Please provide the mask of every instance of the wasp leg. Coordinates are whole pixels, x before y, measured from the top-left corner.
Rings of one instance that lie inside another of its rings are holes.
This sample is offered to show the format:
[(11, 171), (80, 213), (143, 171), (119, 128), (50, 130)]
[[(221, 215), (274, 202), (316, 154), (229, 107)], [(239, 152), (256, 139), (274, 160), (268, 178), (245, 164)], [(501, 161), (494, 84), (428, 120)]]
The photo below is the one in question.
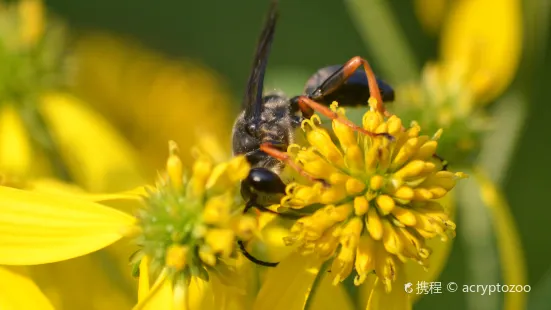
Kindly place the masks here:
[[(255, 257), (250, 253), (248, 251), (245, 244), (242, 240), (238, 240), (238, 244), (241, 251), (246, 258), (252, 262), (258, 265), (269, 267), (273, 267), (277, 266), (280, 262), (267, 262), (259, 259)], [(263, 207), (257, 204), (256, 203), (256, 195), (253, 194), (250, 199), (247, 203), (243, 211), (245, 213), (252, 208), (255, 207), (263, 211), (268, 211), (274, 213), (278, 213), (271, 210)]]
[(238, 240), (238, 244), (240, 249), (245, 257), (252, 262), (258, 265), (269, 267), (275, 267), (280, 263), (278, 262), (267, 262), (256, 258), (248, 252), (244, 243), (242, 240)]
[[(368, 85), (372, 97), (374, 97), (377, 101), (377, 110), (382, 113), (388, 116), (388, 113), (384, 107), (383, 100), (376, 77), (368, 62), (364, 59), (358, 56), (355, 56), (348, 61), (339, 69), (331, 75), (319, 86), (306, 96), (312, 100), (317, 100), (335, 91), (347, 81), (355, 72), (362, 65), (367, 75)], [(392, 97), (387, 99), (393, 99)]]
[(351, 128), (356, 131), (373, 137), (378, 136), (384, 136), (390, 140), (395, 139), (387, 133), (375, 133), (367, 130), (362, 127), (355, 124), (349, 120), (343, 117), (329, 108), (305, 96), (298, 96), (291, 99), (292, 104), (297, 104), (303, 112), (308, 110), (312, 111), (316, 111), (329, 118), (337, 121)]
[[(277, 212), (269, 209), (256, 203), (256, 195), (252, 195), (250, 200), (247, 203), (243, 211), (244, 214), (254, 207), (261, 211), (273, 213), (285, 218), (290, 218), (295, 219), (300, 218), (300, 215), (286, 214)], [(280, 262), (267, 262), (262, 260), (255, 257), (250, 253), (248, 251), (245, 244), (242, 240), (238, 240), (238, 244), (240, 249), (245, 257), (252, 262), (258, 265), (269, 267), (276, 267)]]
[(260, 150), (273, 157), (283, 162), (287, 165), (291, 167), (301, 175), (309, 180), (313, 182), (321, 182), (325, 186), (329, 185), (325, 180), (317, 178), (311, 175), (303, 169), (298, 164), (294, 162), (286, 152), (283, 152), (273, 147), (268, 143), (264, 143), (260, 146)]

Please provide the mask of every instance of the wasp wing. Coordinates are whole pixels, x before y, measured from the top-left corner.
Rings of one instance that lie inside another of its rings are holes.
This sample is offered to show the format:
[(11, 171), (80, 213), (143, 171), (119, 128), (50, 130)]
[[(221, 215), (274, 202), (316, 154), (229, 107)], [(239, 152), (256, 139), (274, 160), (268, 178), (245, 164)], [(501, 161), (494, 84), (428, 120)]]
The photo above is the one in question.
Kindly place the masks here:
[(278, 16), (277, 1), (272, 1), (269, 10), (268, 16), (256, 48), (252, 69), (247, 83), (243, 106), (246, 118), (255, 120), (260, 118), (263, 103), (262, 101), (264, 77), (270, 51), (271, 45), (274, 35), (276, 23)]
[[(323, 104), (330, 104), (335, 100), (342, 106), (348, 106), (365, 105), (371, 94), (367, 77), (364, 69), (360, 67), (341, 85), (336, 89), (319, 97), (312, 98)], [(327, 80), (334, 76), (343, 66), (341, 65), (332, 65), (320, 69), (307, 80), (304, 90), (304, 94), (311, 96), (315, 90)], [(390, 102), (395, 100), (395, 93), (393, 88), (383, 80), (376, 78), (383, 102)]]

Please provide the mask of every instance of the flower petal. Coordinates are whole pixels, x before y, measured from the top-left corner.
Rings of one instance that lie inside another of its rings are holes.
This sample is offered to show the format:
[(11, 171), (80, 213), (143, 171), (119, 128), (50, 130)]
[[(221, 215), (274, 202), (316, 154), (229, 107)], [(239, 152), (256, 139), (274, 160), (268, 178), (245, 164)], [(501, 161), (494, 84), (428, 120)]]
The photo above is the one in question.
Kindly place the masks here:
[(48, 193), (58, 195), (68, 195), (72, 197), (94, 202), (100, 202), (120, 200), (141, 200), (147, 193), (146, 187), (142, 186), (131, 190), (114, 193), (89, 193), (75, 185), (69, 184), (53, 179), (36, 179), (38, 180), (33, 180), (27, 183), (28, 187), (27, 189), (37, 192)]
[[(214, 307), (214, 301), (217, 296), (214, 295), (213, 289), (210, 283), (196, 277), (192, 277), (189, 286), (183, 291), (178, 292), (176, 287), (173, 288), (172, 280), (163, 274), (157, 280), (157, 282), (151, 289), (146, 297), (141, 300), (132, 310), (156, 310), (160, 309), (173, 310), (207, 310), (224, 309)], [(228, 308), (231, 309), (240, 309), (238, 308)], [(175, 302), (179, 303), (176, 306)]]
[(5, 268), (0, 268), (0, 295), (0, 309), (5, 310), (33, 309), (40, 310), (53, 310), (54, 308), (50, 302), (37, 286), (28, 278)]
[(147, 186), (143, 186), (127, 191), (112, 193), (91, 193), (87, 192), (75, 185), (69, 184), (53, 179), (39, 179), (28, 182), (26, 189), (38, 192), (51, 194), (59, 196), (62, 195), (72, 198), (93, 202), (97, 202), (115, 209), (128, 213), (132, 213), (137, 207), (141, 206), (142, 199), (147, 195)]
[(49, 299), (56, 309), (70, 309), (89, 310), (98, 309), (107, 310), (130, 309), (134, 302), (134, 282), (126, 281), (122, 274), (123, 270), (112, 264), (104, 249), (92, 254), (60, 262), (26, 267), (30, 275), (35, 282)]
[[(500, 258), (501, 271), (504, 283), (508, 285), (528, 285), (526, 265), (523, 249), (519, 234), (513, 217), (504, 195), (482, 170), (478, 169), (474, 174), (476, 181), (480, 184), (482, 199), (490, 211), (495, 230)], [(519, 309), (525, 309), (528, 293), (516, 293), (514, 294), (504, 294), (504, 309), (508, 310)]]
[(149, 268), (150, 260), (149, 256), (145, 255), (142, 259), (140, 263), (139, 268), (140, 273), (138, 283), (138, 302), (142, 302), (149, 293), (150, 287), (150, 279), (149, 272), (150, 274)]
[(164, 309), (171, 310), (173, 301), (172, 294), (172, 281), (170, 281), (166, 275), (166, 272), (162, 272), (151, 289), (147, 292), (146, 296), (141, 299), (137, 305), (132, 310), (147, 310)]
[[(223, 284), (218, 277), (211, 277), (210, 284), (212, 288), (212, 292), (203, 292), (203, 296), (209, 297), (209, 294), (213, 296), (212, 301), (208, 298), (204, 298), (201, 309), (210, 309), (215, 310), (219, 309), (234, 310), (251, 309), (253, 298), (252, 293), (248, 294), (244, 294), (233, 287), (229, 286)], [(190, 287), (190, 295), (194, 295), (193, 287)], [(256, 292), (256, 290), (249, 290), (249, 292)], [(190, 285), (194, 285), (193, 281)]]
[(520, 59), (522, 43), (522, 18), (521, 1), (515, 0), (478, 0), (474, 1), (456, 1), (443, 30), (441, 52), (444, 62), (448, 64), (455, 65), (468, 70), (468, 76), (466, 80), (471, 82), (474, 92), (484, 101), (488, 101), (496, 97), (507, 87), (514, 77)]
[(124, 190), (144, 183), (135, 154), (130, 146), (100, 115), (95, 113), (75, 98), (68, 95), (58, 93), (46, 94), (41, 103), (40, 110), (52, 131), (53, 136), (59, 144), (61, 154), (71, 171), (73, 177), (88, 190), (96, 192)]
[(105, 247), (120, 239), (136, 221), (133, 217), (117, 210), (98, 204), (67, 197), (0, 187), (0, 239), (0, 264), (13, 265), (27, 265), (40, 264), (64, 260), (84, 255)]
[(297, 253), (293, 253), (283, 261), (275, 268), (268, 270), (262, 286), (253, 305), (253, 309), (263, 310), (278, 309), (294, 310), (303, 309), (313, 284), (319, 271), (323, 261), (315, 256), (303, 256)]
[[(141, 44), (108, 34), (94, 33), (82, 37), (75, 46), (75, 54), (79, 62), (79, 69), (75, 76), (75, 87), (88, 98), (93, 98), (92, 103), (97, 110), (119, 125), (131, 142), (139, 151), (141, 156), (153, 167), (158, 167), (158, 163), (165, 160), (163, 153), (159, 152), (159, 145), (169, 140), (175, 140), (183, 151), (197, 145), (211, 156), (214, 151), (216, 161), (226, 160), (231, 154), (223, 149), (214, 148), (211, 140), (205, 140), (205, 132), (222, 141), (223, 146), (230, 136), (227, 129), (231, 127), (234, 117), (232, 112), (233, 100), (219, 78), (209, 69), (194, 62), (169, 59), (160, 53), (144, 48)], [(182, 152), (181, 156), (184, 164), (194, 161), (191, 152)]]
[(0, 171), (16, 177), (25, 176), (29, 173), (31, 162), (31, 146), (28, 134), (22, 120), (17, 114), (17, 112), (11, 104), (3, 104), (0, 110)]
[(347, 293), (344, 285), (332, 285), (333, 277), (329, 276), (325, 276), (321, 281), (318, 288), (316, 293), (313, 298), (311, 309), (320, 310), (327, 310), (340, 309), (344, 310), (351, 309), (349, 310), (355, 309), (354, 303), (352, 301), (350, 297)]
[(375, 279), (375, 283), (370, 295), (366, 309), (369, 310), (388, 309), (399, 310), (408, 310), (412, 309), (412, 304), (409, 298), (409, 294), (407, 294), (403, 288), (406, 281), (406, 276), (404, 272), (398, 272), (396, 281), (392, 284), (393, 288), (389, 293), (385, 292), (385, 286), (379, 278)]

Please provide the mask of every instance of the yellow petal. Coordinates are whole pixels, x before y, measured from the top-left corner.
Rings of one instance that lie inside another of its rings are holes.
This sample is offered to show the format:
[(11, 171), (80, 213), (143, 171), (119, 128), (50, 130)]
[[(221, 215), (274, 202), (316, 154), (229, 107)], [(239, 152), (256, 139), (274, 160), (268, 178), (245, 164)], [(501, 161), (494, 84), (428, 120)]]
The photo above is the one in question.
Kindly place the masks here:
[(63, 195), (72, 198), (94, 202), (98, 202), (102, 204), (130, 214), (134, 212), (141, 204), (143, 197), (147, 195), (147, 186), (138, 187), (134, 189), (126, 191), (114, 193), (89, 193), (75, 185), (69, 184), (53, 179), (38, 179), (27, 182), (27, 186), (26, 189), (37, 192), (58, 195), (56, 196)]
[(77, 183), (82, 185), (85, 189), (95, 192), (124, 190), (144, 183), (140, 171), (137, 159), (130, 145), (98, 114), (92, 111), (74, 97), (59, 93), (52, 93), (44, 96), (40, 106), (40, 110), (60, 147), (61, 154)]
[(314, 256), (303, 256), (297, 253), (294, 253), (282, 261), (276, 268), (268, 270), (262, 286), (253, 307), (254, 310), (267, 310), (274, 309), (299, 310), (303, 309), (309, 295), (312, 286), (322, 263), (320, 259)]
[(149, 256), (145, 255), (142, 259), (139, 266), (140, 276), (139, 274), (138, 289), (138, 302), (140, 302), (145, 299), (145, 297), (149, 294), (150, 284), (149, 268), (150, 260)]
[(5, 268), (0, 268), (0, 309), (5, 310), (35, 309), (38, 310), (52, 310), (55, 308), (37, 286), (28, 278)]
[(137, 305), (132, 310), (150, 310), (163, 309), (172, 310), (172, 282), (168, 278), (164, 270), (159, 276), (155, 283), (146, 296), (141, 299)]
[[(173, 289), (173, 283), (171, 279), (167, 277), (164, 272), (159, 277), (147, 296), (136, 305), (132, 310), (157, 310), (161, 309), (168, 310), (203, 310), (210, 309), (215, 310), (214, 303), (214, 295), (211, 284), (193, 276), (189, 286), (185, 288), (181, 287), (177, 289)], [(178, 296), (182, 293), (185, 296)], [(182, 288), (184, 292), (181, 292)]]
[[(197, 145), (211, 156), (219, 162), (221, 158), (225, 160), (230, 155), (227, 150), (213, 147), (211, 136), (221, 140), (224, 146), (231, 133), (227, 130), (231, 127), (234, 116), (231, 109), (235, 106), (228, 91), (221, 81), (210, 69), (192, 62), (168, 59), (163, 55), (152, 50), (148, 50), (139, 44), (106, 34), (93, 33), (82, 37), (76, 44), (75, 54), (79, 62), (79, 68), (75, 77), (75, 87), (88, 98), (92, 99), (95, 108), (125, 130), (125, 134), (154, 170), (165, 158), (166, 154), (159, 152), (159, 146), (170, 140), (175, 140), (183, 151)], [(184, 151), (181, 155), (183, 163), (190, 163), (193, 159), (190, 152)]]
[[(295, 250), (298, 245), (289, 246), (284, 243), (284, 238), (290, 235), (289, 230), (281, 226), (278, 221), (274, 221), (265, 227), (261, 232), (261, 238), (262, 244), (266, 249), (266, 257), (268, 257), (270, 261), (280, 261), (284, 259), (291, 254), (292, 251)], [(256, 242), (255, 238), (251, 243), (253, 249)]]
[[(38, 179), (27, 182), (27, 189), (35, 192), (53, 194), (58, 196), (63, 195), (74, 198), (94, 202), (98, 202), (102, 204), (121, 211), (132, 214), (141, 204), (142, 200), (147, 194), (147, 186), (142, 186), (126, 191), (114, 193), (89, 193), (77, 186), (69, 184), (53, 179)], [(128, 263), (126, 256), (124, 264)]]
[(131, 216), (119, 211), (99, 204), (66, 197), (20, 190), (4, 187), (0, 187), (0, 241), (0, 264), (13, 265), (27, 265), (40, 264), (64, 260), (90, 253), (107, 246), (122, 238), (136, 220)]
[(349, 309), (351, 310), (356, 308), (355, 307), (351, 299), (347, 293), (344, 285), (340, 285), (334, 286), (332, 283), (332, 278), (329, 274), (323, 278), (317, 289), (317, 291), (313, 298), (312, 304), (310, 309), (321, 310), (329, 310), (340, 309), (344, 310)]
[(0, 113), (0, 173), (5, 173), (17, 177), (26, 176), (30, 169), (31, 163), (31, 154), (32, 150), (28, 134), (22, 120), (15, 109), (12, 104), (1, 104)]
[[(483, 202), (490, 210), (494, 228), (495, 226), (503, 282), (508, 285), (527, 285), (527, 273), (522, 244), (520, 238), (519, 233), (509, 207), (503, 194), (481, 169), (475, 170), (475, 178), (481, 187), (481, 193)], [(514, 294), (504, 294), (504, 310), (525, 309), (528, 293), (516, 293)]]
[[(230, 310), (236, 310), (251, 309), (253, 300), (250, 295), (245, 294), (238, 292), (235, 287), (225, 285), (220, 281), (218, 277), (212, 277), (209, 281), (210, 285), (212, 288), (212, 292), (204, 292), (203, 296), (207, 297), (213, 295), (214, 298), (204, 298), (200, 310), (207, 309), (217, 310), (221, 309)], [(193, 286), (190, 289), (190, 294), (193, 295)], [(255, 292), (257, 290), (250, 290)], [(251, 272), (254, 270), (248, 270)], [(242, 272), (240, 275), (244, 275)]]
[(43, 1), (39, 0), (25, 0), (20, 2), (18, 8), (19, 12), (19, 16), (21, 19), (20, 34), (22, 43), (26, 46), (31, 46), (38, 42), (43, 34), (45, 26), (45, 16), (44, 12)]
[(405, 310), (412, 309), (412, 304), (409, 298), (409, 294), (405, 293), (404, 286), (406, 282), (406, 276), (403, 270), (399, 270), (396, 281), (392, 285), (392, 290), (388, 293), (385, 292), (385, 286), (382, 281), (378, 278), (375, 280), (375, 284), (371, 292), (366, 309), (369, 310), (388, 309), (399, 310)]
[(521, 55), (522, 39), (522, 17), (521, 0), (477, 0), (475, 1), (455, 1), (446, 24), (443, 29), (442, 38), (441, 54), (445, 63), (454, 66), (467, 70), (466, 81), (469, 81), (474, 92), (483, 101), (491, 100), (501, 93), (511, 82), (516, 72)]
[(92, 254), (60, 262), (26, 267), (29, 274), (50, 300), (56, 309), (67, 309), (94, 310), (98, 309), (107, 310), (130, 309), (135, 301), (134, 291), (135, 281), (125, 281), (123, 272), (129, 275), (128, 256), (126, 256), (127, 264), (125, 270), (111, 264), (112, 257), (108, 256), (104, 249)]

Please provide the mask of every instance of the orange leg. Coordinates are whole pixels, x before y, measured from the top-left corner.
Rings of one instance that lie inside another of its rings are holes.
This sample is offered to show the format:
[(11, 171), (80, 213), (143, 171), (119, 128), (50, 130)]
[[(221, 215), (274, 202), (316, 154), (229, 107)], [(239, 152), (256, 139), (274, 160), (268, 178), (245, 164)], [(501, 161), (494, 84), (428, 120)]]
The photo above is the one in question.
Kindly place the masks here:
[(275, 148), (269, 143), (264, 143), (260, 145), (260, 150), (273, 157), (281, 161), (295, 170), (301, 175), (309, 180), (313, 182), (322, 182), (325, 186), (327, 181), (320, 179), (316, 178), (311, 175), (303, 169), (296, 163), (292, 160), (288, 153), (279, 150)]
[(387, 113), (382, 100), (379, 89), (374, 72), (368, 62), (368, 61), (356, 55), (343, 65), (344, 76), (349, 76), (353, 74), (362, 64), (367, 76), (369, 88), (373, 97), (377, 100), (377, 110), (382, 113)]
[(393, 137), (387, 133), (377, 133), (371, 132), (367, 130), (362, 127), (355, 124), (349, 120), (343, 117), (329, 108), (312, 100), (305, 96), (299, 96), (297, 100), (299, 106), (301, 110), (305, 110), (310, 109), (316, 111), (329, 118), (337, 121), (357, 131), (362, 133), (373, 137), (378, 136), (386, 136), (389, 140), (393, 140)]
[[(347, 81), (356, 71), (361, 66), (363, 66), (367, 77), (368, 85), (371, 96), (377, 101), (376, 110), (388, 117), (389, 115), (384, 106), (380, 90), (374, 73), (368, 62), (364, 59), (358, 56), (355, 56), (349, 60), (338, 70), (329, 77), (310, 95), (308, 97), (315, 100), (317, 97), (332, 93)], [(308, 114), (306, 113), (306, 118)]]

